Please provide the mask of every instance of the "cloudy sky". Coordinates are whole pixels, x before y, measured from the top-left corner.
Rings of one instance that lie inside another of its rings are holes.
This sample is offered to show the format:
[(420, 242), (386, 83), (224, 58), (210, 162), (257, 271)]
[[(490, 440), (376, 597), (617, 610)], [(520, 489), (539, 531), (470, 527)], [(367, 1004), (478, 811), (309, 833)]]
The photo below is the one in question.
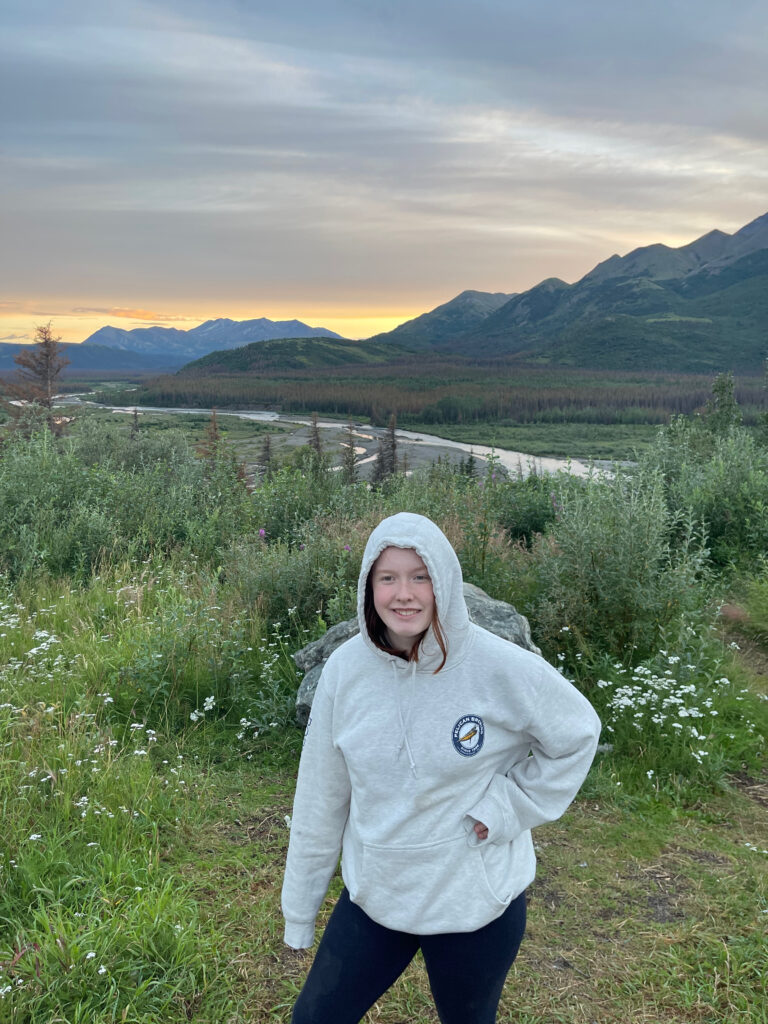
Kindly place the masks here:
[(75, 0), (4, 0), (0, 37), (0, 204), (0, 340), (31, 339), (35, 325), (52, 319), (55, 333), (79, 342), (103, 324), (192, 326), (211, 316), (297, 318), (355, 337), (365, 337), (432, 308), (464, 289), (517, 292), (553, 275), (574, 282), (601, 260), (649, 242), (681, 245), (715, 227), (731, 232), (768, 210), (768, 5), (762, 0), (646, 0), (641, 4), (591, 0)]

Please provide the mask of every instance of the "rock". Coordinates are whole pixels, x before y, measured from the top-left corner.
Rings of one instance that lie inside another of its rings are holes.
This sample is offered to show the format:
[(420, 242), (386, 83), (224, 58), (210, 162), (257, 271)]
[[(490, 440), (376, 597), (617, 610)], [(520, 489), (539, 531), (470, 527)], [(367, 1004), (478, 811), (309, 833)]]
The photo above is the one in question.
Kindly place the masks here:
[(541, 654), (540, 649), (533, 643), (529, 624), (527, 619), (516, 611), (512, 605), (492, 598), (477, 586), (465, 582), (462, 587), (469, 614), (471, 620), (491, 632), (537, 654)]
[(311, 668), (325, 661), (336, 648), (359, 631), (357, 619), (353, 618), (335, 625), (328, 629), (324, 635), (293, 654), (293, 659), (300, 670), (306, 673)]
[[(527, 619), (516, 611), (512, 605), (492, 598), (478, 587), (465, 582), (463, 590), (470, 618), (473, 622), (529, 651), (540, 654), (539, 648), (534, 645)], [(335, 649), (359, 631), (357, 619), (350, 619), (332, 627), (319, 639), (307, 645), (292, 656), (296, 664), (304, 674), (296, 699), (296, 713), (299, 724), (306, 725), (317, 685), (326, 660)]]

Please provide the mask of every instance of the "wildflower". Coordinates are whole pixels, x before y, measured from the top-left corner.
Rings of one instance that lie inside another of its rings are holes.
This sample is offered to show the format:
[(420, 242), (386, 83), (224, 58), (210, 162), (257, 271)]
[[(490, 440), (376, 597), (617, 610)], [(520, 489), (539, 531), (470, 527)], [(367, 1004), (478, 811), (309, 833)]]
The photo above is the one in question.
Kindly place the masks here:
[(101, 965), (98, 970), (98, 974), (101, 975), (105, 974), (107, 972), (107, 968), (103, 965)]
[(86, 958), (87, 960), (92, 959), (96, 957), (96, 953), (92, 951), (91, 951), (86, 954)]
[(647, 776), (650, 781), (654, 775), (654, 771), (653, 769), (649, 769), (646, 773)]
[(34, 833), (29, 836), (29, 840), (34, 841), (40, 840), (42, 838), (42, 834)]
[(212, 710), (215, 704), (215, 699), (213, 695), (206, 697), (204, 703), (204, 711), (208, 711)]
[(260, 528), (258, 532), (259, 536), (263, 539), (266, 535), (266, 531), (264, 528)]

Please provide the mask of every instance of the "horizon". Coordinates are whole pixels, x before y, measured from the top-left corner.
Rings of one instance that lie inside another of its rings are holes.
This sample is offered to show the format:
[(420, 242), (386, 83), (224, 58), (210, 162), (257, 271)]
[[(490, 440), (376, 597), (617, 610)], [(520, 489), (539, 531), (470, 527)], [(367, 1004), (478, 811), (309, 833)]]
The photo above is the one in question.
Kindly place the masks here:
[(93, 0), (76, 0), (64, 10), (52, 0), (9, 0), (0, 64), (5, 104), (0, 341), (31, 342), (36, 324), (49, 322), (66, 343), (82, 342), (102, 326), (192, 328), (211, 318), (299, 320), (357, 340), (390, 330), (465, 291), (522, 292), (551, 276), (573, 283), (604, 259), (656, 242), (677, 248), (716, 228), (732, 234), (768, 208), (768, 130), (763, 112), (768, 76), (768, 10), (756, 5), (727, 9), (713, 0), (671, 6), (654, 0), (640, 10), (589, 0), (576, 11), (563, 0), (537, 11), (518, 0), (481, 0), (470, 9), (454, 0), (417, 0), (397, 11), (364, 9), (348, 0), (289, 0), (278, 10), (249, 10), (235, 0), (117, 0), (106, 8)]

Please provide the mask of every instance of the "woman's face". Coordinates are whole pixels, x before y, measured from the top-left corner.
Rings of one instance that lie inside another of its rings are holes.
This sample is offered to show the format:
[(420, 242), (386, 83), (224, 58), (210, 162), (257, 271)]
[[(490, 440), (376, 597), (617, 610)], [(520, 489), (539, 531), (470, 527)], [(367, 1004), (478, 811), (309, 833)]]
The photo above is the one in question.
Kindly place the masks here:
[(432, 621), (435, 605), (434, 593), (429, 573), (420, 556), (415, 550), (409, 548), (387, 547), (372, 566), (371, 578), (374, 608), (384, 623), (392, 648), (409, 652), (417, 640), (425, 633)]

